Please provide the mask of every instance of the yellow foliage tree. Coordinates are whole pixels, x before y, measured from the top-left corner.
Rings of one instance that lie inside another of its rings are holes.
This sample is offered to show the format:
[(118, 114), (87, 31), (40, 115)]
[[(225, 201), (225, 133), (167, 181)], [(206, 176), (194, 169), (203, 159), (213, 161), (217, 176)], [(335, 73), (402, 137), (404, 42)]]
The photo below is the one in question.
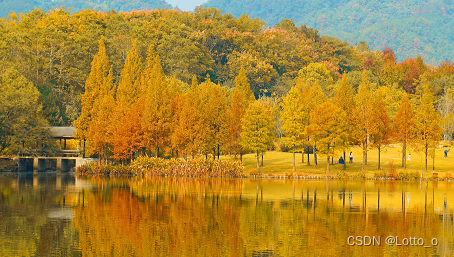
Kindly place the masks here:
[(282, 128), (285, 133), (284, 139), (284, 143), (292, 147), (293, 155), (293, 171), (296, 171), (295, 154), (295, 146), (301, 144), (301, 142), (304, 138), (306, 133), (305, 128), (305, 114), (303, 110), (302, 111), (301, 100), (302, 98), (301, 91), (298, 87), (294, 86), (290, 90), (287, 95), (283, 98), (281, 103), (282, 111), (281, 115), (282, 123)]
[(115, 102), (113, 97), (114, 93), (112, 69), (110, 67), (103, 39), (102, 37), (98, 42), (99, 50), (92, 62), (90, 74), (85, 83), (85, 91), (82, 97), (82, 109), (80, 117), (75, 122), (78, 138), (85, 140), (89, 140), (92, 153), (98, 153), (101, 161), (102, 158), (107, 158), (109, 145), (109, 141), (113, 134), (113, 129), (110, 117), (115, 108)]
[(357, 124), (353, 133), (355, 138), (359, 142), (362, 149), (362, 170), (364, 171), (366, 167), (367, 161), (367, 153), (372, 143), (370, 138), (371, 134), (372, 127), (371, 112), (372, 98), (372, 94), (369, 83), (367, 79), (367, 74), (365, 70), (362, 74), (362, 79), (358, 89), (358, 93), (355, 97), (356, 108), (355, 115), (355, 124)]
[(141, 128), (142, 110), (138, 107), (142, 105), (139, 96), (142, 92), (141, 84), (143, 71), (141, 62), (138, 55), (137, 41), (134, 41), (133, 45), (128, 55), (123, 69), (121, 75), (118, 87), (116, 92), (115, 111), (113, 115), (112, 123), (114, 127), (115, 134), (111, 141), (112, 141), (114, 158), (123, 159), (131, 159), (135, 153), (139, 150), (141, 138)]
[(316, 106), (310, 115), (311, 124), (307, 128), (313, 136), (314, 140), (318, 142), (318, 151), (322, 154), (327, 156), (327, 174), (330, 175), (330, 158), (333, 158), (336, 153), (344, 148), (345, 142), (348, 142), (348, 125), (345, 111), (329, 101)]
[(423, 79), (422, 83), (420, 84), (418, 92), (419, 96), (419, 104), (416, 110), (415, 115), (415, 120), (416, 142), (419, 146), (417, 150), (423, 152), (425, 159), (425, 170), (427, 170), (427, 164), (429, 153), (429, 148), (435, 149), (437, 142), (440, 140), (442, 131), (441, 126), (441, 121), (440, 114), (436, 110), (434, 106), (435, 102), (435, 97), (434, 97), (426, 80)]
[(370, 135), (373, 142), (373, 146), (378, 149), (378, 169), (381, 169), (381, 151), (383, 147), (390, 143), (391, 135), (391, 121), (388, 114), (388, 110), (383, 100), (383, 97), (380, 91), (376, 91), (373, 96), (373, 101), (371, 107), (371, 131)]
[(230, 152), (236, 155), (240, 154), (240, 159), (242, 162), (242, 156), (245, 152), (245, 148), (241, 147), (240, 140), (241, 139), (240, 134), (242, 130), (241, 119), (242, 119), (249, 104), (255, 100), (254, 95), (247, 80), (246, 74), (243, 66), (242, 66), (238, 75), (235, 79), (236, 86), (234, 92), (230, 95), (229, 116), (229, 123), (228, 148)]
[(406, 153), (408, 145), (412, 142), (415, 136), (414, 131), (415, 124), (414, 120), (414, 116), (409, 99), (407, 93), (405, 93), (402, 98), (399, 109), (395, 118), (393, 122), (393, 138), (398, 142), (402, 143), (402, 167), (406, 168)]
[(217, 153), (219, 159), (220, 147), (225, 144), (228, 132), (228, 127), (227, 106), (226, 97), (220, 85), (214, 84), (208, 77), (207, 81), (200, 84), (200, 100), (199, 104), (200, 122), (199, 131), (198, 135), (200, 136), (201, 148), (202, 152), (206, 155), (211, 152), (213, 153), (213, 157), (214, 159)]
[(144, 136), (143, 146), (149, 150), (153, 149), (156, 157), (160, 156), (160, 151), (165, 150), (170, 144), (172, 121), (173, 116), (172, 109), (173, 100), (169, 92), (169, 86), (167, 83), (166, 78), (158, 57), (156, 56), (152, 59), (151, 51), (149, 51), (149, 55), (147, 58), (147, 63), (142, 87), (145, 88), (144, 97), (144, 115), (142, 121)]
[(274, 126), (270, 111), (269, 110), (266, 105), (261, 104), (258, 100), (249, 105), (245, 115), (242, 120), (243, 128), (241, 135), (241, 143), (243, 147), (252, 151), (256, 152), (257, 167), (257, 171), (260, 171), (259, 153), (266, 152), (268, 148), (272, 146), (273, 140), (273, 135), (272, 131)]
[[(333, 98), (333, 103), (346, 112), (346, 121), (348, 125), (347, 127), (348, 139), (345, 143), (343, 151), (343, 157), (345, 161), (346, 159), (345, 150), (347, 150), (352, 142), (354, 141), (353, 134), (354, 129), (356, 126), (355, 121), (356, 123), (356, 108), (354, 98), (355, 96), (353, 87), (348, 82), (348, 75), (344, 74), (340, 82), (335, 91)], [(346, 167), (346, 161), (344, 162), (344, 170)]]

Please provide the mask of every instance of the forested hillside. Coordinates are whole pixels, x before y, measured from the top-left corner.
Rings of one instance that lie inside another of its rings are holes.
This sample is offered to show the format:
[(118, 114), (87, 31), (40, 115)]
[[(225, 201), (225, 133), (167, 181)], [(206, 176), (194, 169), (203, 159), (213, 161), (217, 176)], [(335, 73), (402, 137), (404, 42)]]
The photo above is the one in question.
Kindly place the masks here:
[(271, 27), (282, 19), (291, 19), (298, 25), (305, 24), (309, 27), (316, 28), (323, 35), (329, 35), (354, 44), (360, 41), (364, 41), (374, 49), (381, 50), (385, 47), (390, 47), (395, 51), (399, 61), (409, 57), (415, 58), (420, 55), (427, 62), (433, 65), (437, 65), (442, 61), (454, 59), (454, 2), (443, 0), (403, 0), (399, 1), (391, 0), (315, 0), (311, 1), (303, 0), (287, 0), (279, 1), (257, 0), (211, 0), (203, 6), (222, 9), (224, 13), (230, 13), (237, 17), (244, 13), (264, 20)]
[(118, 12), (120, 11), (124, 11), (128, 12), (134, 10), (148, 10), (162, 8), (171, 8), (173, 7), (164, 0), (0, 0), (0, 17), (6, 17), (10, 12), (21, 13), (27, 13), (37, 8), (45, 12), (50, 9), (59, 8), (63, 6), (71, 8), (72, 12), (76, 12), (85, 9), (92, 9), (102, 11), (107, 11), (114, 10)]
[[(197, 8), (194, 13), (171, 10), (158, 10), (125, 12), (84, 10), (75, 13), (60, 9), (44, 12), (37, 10), (21, 15), (12, 14), (0, 21), (0, 153), (24, 152), (27, 147), (31, 149), (43, 135), (39, 128), (49, 125), (76, 125), (79, 139), (87, 139), (92, 153), (108, 158), (128, 159), (145, 150), (158, 156), (229, 153), (241, 154), (252, 150), (257, 153), (265, 151), (275, 142), (280, 147), (307, 147), (333, 140), (323, 151), (330, 155), (339, 150), (342, 144), (365, 144), (366, 148), (386, 145), (391, 134), (390, 122), (398, 120), (400, 101), (406, 92), (416, 117), (415, 122), (428, 132), (423, 125), (434, 124), (435, 128), (430, 128), (430, 142), (425, 141), (425, 150), (434, 145), (443, 133), (444, 139), (450, 139), (454, 131), (454, 64), (447, 62), (436, 66), (428, 66), (421, 57), (398, 62), (392, 49), (386, 48), (382, 51), (371, 51), (364, 41), (354, 46), (332, 37), (320, 36), (317, 31), (305, 26), (297, 26), (288, 18), (271, 27), (265, 27), (263, 21), (245, 16), (238, 18), (215, 9)], [(355, 117), (344, 127), (337, 127), (339, 117)], [(356, 134), (345, 127), (363, 129)], [(258, 135), (256, 121), (264, 126)], [(417, 134), (425, 140), (429, 138), (427, 134)], [(326, 120), (337, 121), (324, 125)], [(346, 104), (336, 108), (332, 104)], [(346, 91), (350, 96), (341, 96)]]
[(117, 81), (133, 40), (137, 38), (140, 57), (145, 60), (148, 47), (153, 46), (155, 52), (160, 57), (166, 75), (170, 78), (175, 77), (185, 83), (190, 83), (192, 76), (196, 75), (198, 79), (203, 80), (209, 75), (214, 82), (232, 86), (234, 78), (242, 65), (248, 66), (247, 73), (256, 96), (263, 94), (274, 87), (285, 87), (296, 75), (299, 69), (312, 62), (325, 62), (335, 75), (345, 70), (361, 70), (361, 59), (354, 47), (350, 47), (334, 38), (321, 39), (312, 29), (295, 27), (290, 21), (273, 28), (262, 29), (264, 24), (261, 20), (246, 18), (237, 19), (230, 15), (221, 15), (219, 10), (211, 9), (200, 9), (193, 13), (180, 12), (172, 10), (137, 11), (128, 13), (104, 12), (86, 10), (71, 14), (61, 9), (47, 13), (35, 10), (20, 17), (14, 14), (0, 22), (0, 74), (13, 66), (41, 91), (45, 114), (51, 125), (68, 125), (79, 116), (80, 108), (80, 95), (83, 91), (93, 57), (98, 51), (97, 41), (104, 36), (113, 71), (113, 78)]

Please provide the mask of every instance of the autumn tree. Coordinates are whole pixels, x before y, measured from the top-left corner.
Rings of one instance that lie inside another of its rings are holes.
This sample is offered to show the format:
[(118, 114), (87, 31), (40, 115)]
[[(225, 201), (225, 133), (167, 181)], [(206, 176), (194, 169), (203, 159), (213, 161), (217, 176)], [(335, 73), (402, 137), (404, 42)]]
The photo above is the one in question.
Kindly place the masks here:
[(406, 154), (407, 148), (414, 138), (414, 126), (415, 128), (414, 116), (408, 96), (408, 94), (404, 94), (402, 98), (398, 112), (393, 122), (392, 138), (398, 142), (402, 143), (402, 167), (406, 168)]
[(107, 158), (109, 145), (109, 141), (112, 136), (113, 129), (109, 118), (114, 110), (114, 98), (113, 100), (114, 91), (112, 70), (109, 64), (103, 38), (98, 41), (98, 53), (94, 57), (92, 62), (90, 74), (85, 83), (85, 91), (82, 97), (82, 109), (81, 114), (75, 123), (77, 130), (77, 137), (83, 140), (89, 140), (91, 152), (99, 154), (101, 158)]
[(345, 111), (329, 101), (316, 106), (310, 115), (311, 124), (308, 127), (308, 129), (318, 143), (317, 145), (318, 151), (322, 154), (327, 156), (327, 175), (330, 175), (330, 158), (333, 158), (336, 153), (344, 148), (345, 144), (348, 140), (348, 125)]
[(355, 97), (356, 110), (355, 113), (355, 122), (357, 125), (353, 133), (357, 141), (359, 142), (362, 149), (362, 170), (364, 171), (366, 167), (367, 157), (367, 153), (371, 145), (371, 132), (372, 128), (371, 113), (371, 109), (372, 93), (370, 90), (370, 86), (367, 77), (366, 71), (364, 71), (362, 76), (362, 80), (359, 86), (357, 94)]
[(213, 157), (214, 159), (217, 153), (219, 159), (220, 149), (226, 142), (228, 130), (227, 104), (225, 95), (220, 85), (218, 84), (214, 84), (208, 77), (208, 80), (200, 84), (200, 119), (199, 134), (201, 143), (202, 151), (206, 156), (209, 153), (213, 153)]
[(144, 133), (144, 139), (143, 146), (149, 150), (153, 149), (156, 157), (160, 156), (160, 152), (170, 145), (172, 118), (172, 106), (173, 100), (169, 93), (169, 86), (167, 83), (165, 75), (161, 65), (159, 57), (153, 55), (151, 50), (149, 49), (143, 83), (143, 87), (145, 91), (144, 96), (146, 96), (144, 104), (144, 112), (142, 122)]
[(139, 150), (141, 137), (141, 126), (142, 112), (139, 108), (139, 97), (142, 92), (141, 88), (142, 64), (138, 56), (137, 41), (134, 41), (133, 45), (126, 59), (125, 63), (116, 92), (115, 110), (112, 121), (114, 127), (115, 134), (112, 141), (114, 157), (121, 159), (131, 159), (135, 153)]
[(255, 100), (254, 95), (251, 89), (248, 81), (246, 76), (244, 67), (242, 66), (238, 75), (235, 79), (236, 86), (234, 91), (230, 97), (229, 114), (229, 132), (228, 149), (236, 155), (239, 154), (242, 162), (242, 156), (245, 152), (240, 143), (241, 138), (240, 135), (242, 130), (241, 125), (241, 121), (249, 104)]
[(429, 149), (431, 148), (435, 149), (436, 144), (439, 140), (441, 136), (441, 119), (439, 114), (434, 107), (435, 99), (427, 82), (423, 79), (418, 89), (419, 104), (416, 110), (415, 115), (415, 127), (416, 135), (415, 140), (419, 146), (419, 150), (424, 153), (425, 161), (425, 170), (427, 170), (427, 162), (429, 154)]
[(334, 81), (330, 71), (324, 63), (311, 63), (300, 70), (298, 74), (299, 79), (303, 79), (307, 83), (311, 85), (315, 83), (322, 87), (324, 94), (328, 94), (332, 91), (333, 87), (333, 83)]
[(428, 69), (428, 66), (424, 62), (421, 56), (419, 56), (415, 59), (411, 58), (406, 60), (402, 62), (397, 65), (397, 69), (399, 70), (399, 74), (401, 74), (401, 84), (403, 88), (408, 93), (415, 93), (416, 91), (415, 89), (416, 81), (420, 79), (421, 75), (425, 73)]
[[(307, 90), (303, 90), (303, 95), (302, 102), (303, 112), (307, 115), (306, 122), (307, 120), (306, 127), (306, 133), (308, 141), (307, 140), (308, 145), (312, 144), (313, 149), (314, 161), (314, 166), (318, 165), (317, 164), (317, 156), (316, 152), (317, 146), (317, 141), (314, 134), (310, 133), (307, 128), (311, 123), (310, 117), (310, 113), (319, 105), (326, 101), (327, 101), (327, 97), (323, 92), (321, 87), (316, 80), (312, 85), (305, 88)], [(309, 166), (309, 160), (308, 163)]]
[(240, 93), (244, 99), (248, 106), (248, 104), (255, 100), (254, 94), (252, 90), (251, 91), (251, 86), (246, 75), (246, 72), (244, 66), (241, 66), (240, 70), (238, 74), (235, 78), (235, 87)]
[(383, 147), (390, 143), (391, 135), (391, 121), (388, 114), (388, 110), (383, 100), (383, 97), (380, 91), (376, 91), (373, 96), (371, 107), (371, 120), (370, 118), (371, 125), (370, 136), (372, 140), (373, 144), (371, 145), (378, 149), (378, 169), (381, 169), (380, 165), (381, 163), (381, 151)]
[(301, 91), (298, 87), (294, 86), (290, 90), (287, 95), (283, 98), (281, 103), (282, 109), (282, 127), (285, 133), (284, 140), (285, 145), (291, 146), (293, 154), (293, 171), (296, 171), (295, 154), (296, 149), (295, 148), (296, 146), (301, 144), (305, 134), (305, 123), (304, 116), (305, 114), (301, 106)]
[[(343, 157), (346, 161), (346, 158), (345, 151), (354, 140), (353, 133), (354, 129), (356, 126), (355, 121), (356, 123), (356, 110), (354, 98), (355, 97), (353, 88), (348, 82), (348, 74), (343, 74), (342, 78), (335, 91), (333, 98), (333, 103), (341, 109), (345, 111), (346, 115), (347, 131), (348, 135), (347, 139), (349, 139), (343, 143), (345, 143), (343, 151)], [(344, 160), (344, 170), (346, 167), (346, 162)]]
[(257, 171), (260, 171), (259, 153), (267, 151), (270, 146), (271, 148), (273, 141), (273, 135), (272, 130), (274, 125), (272, 120), (271, 115), (267, 107), (259, 102), (257, 101), (249, 105), (245, 115), (242, 120), (243, 128), (241, 135), (241, 143), (243, 147), (252, 151), (256, 153), (257, 167)]
[(199, 110), (200, 102), (199, 100), (200, 96), (200, 92), (197, 80), (194, 74), (192, 81), (192, 84), (190, 90), (184, 94), (180, 95), (178, 99), (180, 107), (180, 110), (176, 113), (178, 122), (173, 129), (172, 137), (174, 141), (185, 155), (190, 155), (194, 157), (198, 152), (201, 140), (200, 135), (201, 131), (200, 126), (200, 114)]
[(128, 109), (135, 102), (136, 102), (139, 95), (141, 93), (140, 88), (140, 78), (142, 74), (142, 63), (139, 57), (138, 51), (137, 40), (135, 40), (131, 49), (128, 54), (122, 72), (121, 70), (120, 80), (116, 92), (116, 97), (117, 109), (120, 111), (124, 111)]

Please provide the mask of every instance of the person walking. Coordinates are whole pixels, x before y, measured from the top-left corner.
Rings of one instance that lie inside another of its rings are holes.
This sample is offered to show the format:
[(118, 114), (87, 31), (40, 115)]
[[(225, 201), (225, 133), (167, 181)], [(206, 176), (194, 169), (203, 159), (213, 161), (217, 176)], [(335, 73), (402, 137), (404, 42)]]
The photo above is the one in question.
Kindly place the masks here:
[(408, 157), (407, 161), (411, 161), (411, 154), (409, 154)]
[(351, 151), (349, 154), (349, 164), (353, 164), (353, 154)]
[(444, 158), (447, 158), (448, 157), (448, 153), (450, 150), (451, 149), (448, 149), (444, 150)]

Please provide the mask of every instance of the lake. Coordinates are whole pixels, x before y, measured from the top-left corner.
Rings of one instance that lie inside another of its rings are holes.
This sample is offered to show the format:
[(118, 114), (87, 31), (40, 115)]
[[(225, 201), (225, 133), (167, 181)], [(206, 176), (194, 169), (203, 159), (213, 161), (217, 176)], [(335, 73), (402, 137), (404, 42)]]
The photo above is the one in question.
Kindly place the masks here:
[(453, 220), (454, 182), (411, 181), (315, 180), (209, 179), (149, 177), (106, 178), (78, 177), (72, 174), (39, 173), (0, 173), (0, 256), (384, 256), (445, 256), (454, 255), (454, 225)]

